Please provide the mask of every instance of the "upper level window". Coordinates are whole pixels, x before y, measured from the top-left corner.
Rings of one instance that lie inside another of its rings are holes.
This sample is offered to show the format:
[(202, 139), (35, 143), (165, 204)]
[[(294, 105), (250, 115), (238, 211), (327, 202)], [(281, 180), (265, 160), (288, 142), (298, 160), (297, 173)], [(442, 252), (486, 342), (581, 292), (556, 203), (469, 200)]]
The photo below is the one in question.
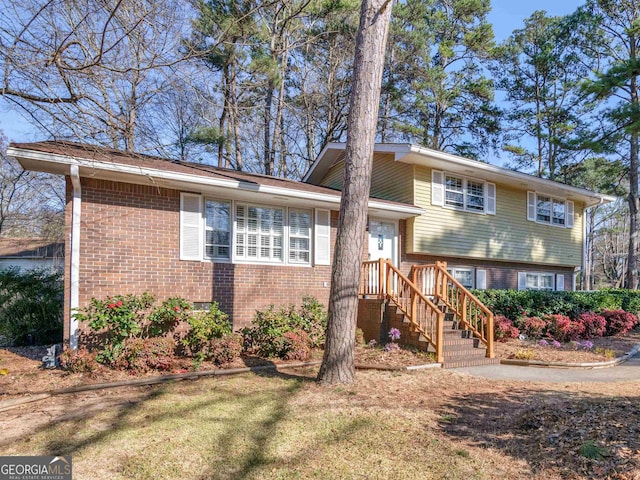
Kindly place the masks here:
[(464, 178), (448, 174), (445, 174), (445, 199), (444, 204), (447, 206), (478, 212), (484, 212), (485, 208), (485, 183)]
[(231, 250), (230, 235), (231, 230), (230, 211), (230, 202), (220, 201), (216, 201), (207, 199), (205, 202), (205, 258), (212, 259), (229, 259)]
[(548, 195), (540, 194), (533, 192), (528, 192), (528, 219), (538, 222), (562, 227), (572, 228), (574, 220), (574, 202), (555, 198)]

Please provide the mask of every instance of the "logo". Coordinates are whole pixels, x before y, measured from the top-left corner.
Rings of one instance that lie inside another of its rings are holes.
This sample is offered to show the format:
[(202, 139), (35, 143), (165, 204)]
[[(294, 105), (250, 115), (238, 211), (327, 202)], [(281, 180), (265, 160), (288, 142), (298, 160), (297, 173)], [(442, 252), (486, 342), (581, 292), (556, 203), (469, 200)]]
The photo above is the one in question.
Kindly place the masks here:
[(72, 480), (72, 460), (70, 456), (0, 456), (0, 480)]

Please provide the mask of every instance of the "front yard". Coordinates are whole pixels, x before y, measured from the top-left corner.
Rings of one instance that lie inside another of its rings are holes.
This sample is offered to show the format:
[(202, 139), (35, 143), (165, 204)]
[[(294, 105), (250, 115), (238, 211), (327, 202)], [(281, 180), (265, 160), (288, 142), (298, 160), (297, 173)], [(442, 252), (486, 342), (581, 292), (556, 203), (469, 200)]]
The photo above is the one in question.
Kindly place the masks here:
[(315, 367), (281, 374), (248, 374), (224, 378), (209, 378), (154, 387), (122, 388), (56, 397), (8, 411), (0, 416), (1, 446), (4, 455), (71, 454), (76, 478), (109, 479), (198, 479), (385, 478), (420, 479), (585, 479), (594, 478), (629, 479), (640, 478), (640, 396), (637, 383), (599, 384), (531, 384), (490, 381), (442, 370), (412, 372), (358, 372), (358, 383), (352, 387), (324, 388), (314, 384)]

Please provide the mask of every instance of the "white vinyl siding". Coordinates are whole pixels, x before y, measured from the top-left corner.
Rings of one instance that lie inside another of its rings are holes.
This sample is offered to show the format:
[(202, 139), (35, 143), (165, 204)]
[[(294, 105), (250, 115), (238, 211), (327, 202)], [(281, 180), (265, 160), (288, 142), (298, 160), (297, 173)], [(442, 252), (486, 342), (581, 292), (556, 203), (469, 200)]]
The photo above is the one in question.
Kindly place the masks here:
[(200, 195), (185, 193), (180, 193), (180, 260), (190, 260), (201, 261), (203, 250), (202, 241), (202, 200)]
[(574, 224), (574, 202), (553, 197), (545, 194), (541, 194), (534, 192), (527, 192), (527, 219), (539, 223), (565, 228), (573, 228)]

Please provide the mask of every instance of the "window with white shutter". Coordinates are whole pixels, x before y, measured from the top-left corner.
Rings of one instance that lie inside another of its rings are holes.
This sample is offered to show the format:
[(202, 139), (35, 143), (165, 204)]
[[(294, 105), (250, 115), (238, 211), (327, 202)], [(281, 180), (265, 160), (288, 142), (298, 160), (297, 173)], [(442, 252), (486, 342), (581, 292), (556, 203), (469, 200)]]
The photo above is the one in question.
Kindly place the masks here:
[(483, 290), (487, 288), (487, 271), (483, 269), (476, 269), (476, 273), (475, 271), (476, 277), (475, 288)]
[(202, 217), (202, 200), (200, 195), (187, 193), (180, 193), (180, 260), (194, 260), (198, 261), (202, 259), (203, 250)]
[(432, 182), (431, 186), (432, 192), (432, 205), (443, 206), (444, 204), (444, 172), (435, 170), (432, 170)]
[(556, 198), (545, 194), (539, 194), (535, 192), (527, 192), (527, 219), (534, 222), (566, 228), (573, 228), (574, 224), (574, 202)]
[(496, 211), (496, 191), (495, 184), (469, 178), (455, 174), (434, 170), (432, 170), (432, 181), (431, 185), (432, 193), (432, 204), (458, 210), (482, 214), (490, 214), (495, 215)]

